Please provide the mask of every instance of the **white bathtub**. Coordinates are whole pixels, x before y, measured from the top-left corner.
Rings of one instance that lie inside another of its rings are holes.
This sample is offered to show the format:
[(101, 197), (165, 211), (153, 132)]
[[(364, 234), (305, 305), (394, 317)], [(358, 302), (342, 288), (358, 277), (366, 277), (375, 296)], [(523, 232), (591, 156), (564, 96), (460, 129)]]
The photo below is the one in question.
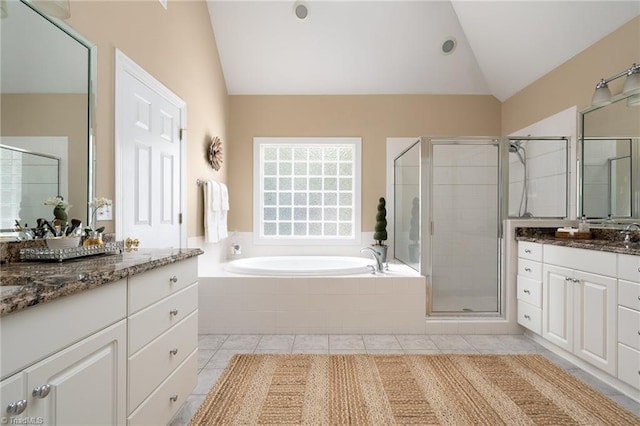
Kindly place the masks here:
[(370, 273), (369, 265), (374, 265), (374, 260), (361, 257), (327, 256), (273, 256), (271, 257), (258, 257), (238, 259), (232, 261), (227, 264), (226, 271), (239, 274), (270, 276), (338, 276)]
[[(367, 266), (374, 263), (373, 259), (360, 257), (304, 256), (280, 256), (238, 259), (221, 265), (218, 270), (198, 277), (199, 304), (199, 332), (203, 334), (388, 334), (413, 334), (425, 332), (426, 302), (426, 278), (405, 265), (392, 263), (384, 274), (371, 274)], [(210, 262), (205, 255), (199, 257), (199, 262)]]

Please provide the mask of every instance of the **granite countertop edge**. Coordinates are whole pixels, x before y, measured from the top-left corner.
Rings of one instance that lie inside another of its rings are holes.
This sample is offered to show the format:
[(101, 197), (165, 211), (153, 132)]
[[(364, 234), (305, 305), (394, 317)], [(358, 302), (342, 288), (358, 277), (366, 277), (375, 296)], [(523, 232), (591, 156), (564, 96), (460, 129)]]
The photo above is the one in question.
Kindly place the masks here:
[(183, 260), (200, 255), (204, 253), (200, 248), (167, 250), (163, 249), (149, 249), (139, 252), (119, 254), (102, 257), (98, 256), (72, 262), (51, 263), (47, 262), (19, 262), (3, 265), (0, 275), (0, 290), (16, 287), (1, 295), (0, 304), (0, 317), (61, 298), (112, 283), (122, 279)]
[(634, 255), (640, 256), (640, 246), (636, 243), (631, 244), (633, 247), (625, 247), (622, 242), (615, 242), (603, 240), (599, 240), (587, 239), (583, 240), (571, 239), (558, 239), (551, 237), (540, 237), (518, 236), (514, 239), (518, 241), (522, 241), (561, 246), (591, 250), (609, 252), (621, 254)]

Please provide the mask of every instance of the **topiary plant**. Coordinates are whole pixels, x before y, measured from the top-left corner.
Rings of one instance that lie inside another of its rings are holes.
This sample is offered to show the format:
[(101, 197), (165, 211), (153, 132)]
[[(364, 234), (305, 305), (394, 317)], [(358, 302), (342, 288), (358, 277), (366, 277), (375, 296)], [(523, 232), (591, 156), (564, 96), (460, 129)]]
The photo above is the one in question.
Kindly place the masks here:
[(373, 239), (378, 243), (376, 244), (382, 246), (387, 239), (387, 232), (386, 228), (387, 224), (386, 217), (386, 202), (384, 197), (381, 197), (377, 206), (376, 223), (374, 228), (374, 232)]

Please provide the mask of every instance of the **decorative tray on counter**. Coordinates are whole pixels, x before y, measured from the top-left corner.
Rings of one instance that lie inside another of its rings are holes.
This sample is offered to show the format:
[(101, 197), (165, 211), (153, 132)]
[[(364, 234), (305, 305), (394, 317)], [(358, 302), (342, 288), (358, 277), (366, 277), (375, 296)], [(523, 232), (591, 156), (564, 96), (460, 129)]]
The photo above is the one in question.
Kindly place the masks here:
[(35, 261), (56, 260), (60, 262), (64, 260), (101, 254), (120, 254), (124, 249), (124, 241), (116, 241), (114, 242), (106, 242), (99, 245), (83, 246), (61, 249), (51, 249), (46, 247), (28, 248), (20, 250), (20, 261)]

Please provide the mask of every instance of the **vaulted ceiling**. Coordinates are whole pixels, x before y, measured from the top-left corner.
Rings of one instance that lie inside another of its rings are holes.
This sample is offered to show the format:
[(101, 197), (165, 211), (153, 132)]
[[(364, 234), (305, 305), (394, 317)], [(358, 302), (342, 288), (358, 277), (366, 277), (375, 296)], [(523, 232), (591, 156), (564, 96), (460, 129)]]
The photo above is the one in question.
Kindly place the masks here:
[[(591, 0), (587, 1), (419, 1), (340, 1), (304, 1), (309, 13), (303, 21), (294, 14), (294, 1), (207, 1), (228, 91), (232, 94), (489, 94), (503, 101), (635, 17), (640, 14), (640, 1)], [(456, 40), (456, 49), (445, 55), (442, 48), (446, 40)]]

